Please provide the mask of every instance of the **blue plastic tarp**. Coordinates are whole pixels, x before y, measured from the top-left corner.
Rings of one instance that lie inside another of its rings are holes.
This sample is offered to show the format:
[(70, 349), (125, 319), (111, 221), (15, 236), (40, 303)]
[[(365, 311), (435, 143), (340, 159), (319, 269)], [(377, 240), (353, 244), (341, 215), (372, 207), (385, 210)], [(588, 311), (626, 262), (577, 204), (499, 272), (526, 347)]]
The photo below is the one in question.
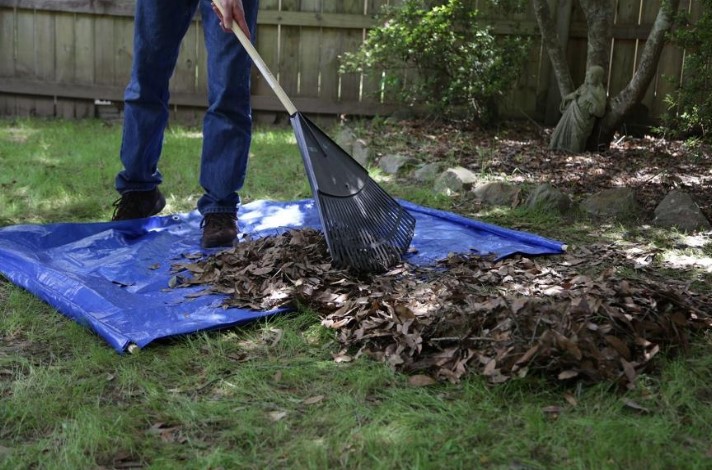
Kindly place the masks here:
[[(205, 288), (200, 286), (174, 289), (169, 288), (172, 264), (186, 263), (186, 255), (218, 252), (199, 247), (201, 215), (194, 211), (190, 213), (119, 222), (69, 223), (11, 226), (0, 229), (0, 272), (13, 283), (29, 291), (72, 319), (91, 328), (120, 353), (133, 344), (141, 348), (158, 339), (209, 329), (229, 327), (287, 310), (259, 311), (222, 307), (222, 295), (190, 296)], [(562, 243), (529, 233), (513, 230), (401, 201), (402, 205), (416, 217), (416, 229), (412, 244), (413, 252), (405, 258), (409, 263), (428, 266), (454, 252), (488, 254), (501, 258), (517, 253), (532, 255), (561, 254), (564, 248)], [(292, 228), (321, 227), (313, 199), (288, 202), (258, 201), (241, 206), (239, 217), (241, 231), (253, 238), (278, 234)]]

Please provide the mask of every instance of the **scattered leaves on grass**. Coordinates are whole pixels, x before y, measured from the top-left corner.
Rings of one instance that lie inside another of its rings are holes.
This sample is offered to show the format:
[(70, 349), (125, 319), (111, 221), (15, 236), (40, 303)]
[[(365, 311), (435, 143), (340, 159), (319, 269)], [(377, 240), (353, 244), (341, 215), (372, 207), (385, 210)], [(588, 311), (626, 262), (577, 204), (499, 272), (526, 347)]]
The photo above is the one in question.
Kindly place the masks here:
[(317, 395), (308, 398), (304, 400), (303, 401), (302, 403), (306, 405), (313, 405), (319, 403), (323, 401), (325, 397), (322, 395)]
[[(208, 292), (224, 294), (224, 306), (268, 310), (279, 307), (305, 305), (322, 315), (322, 324), (335, 330), (343, 349), (333, 356), (336, 362), (346, 362), (364, 354), (415, 376), (455, 382), (469, 372), (481, 373), (493, 384), (535, 373), (560, 381), (581, 380), (588, 382), (612, 381), (633, 389), (636, 377), (649, 366), (658, 351), (686, 350), (690, 332), (712, 328), (712, 318), (707, 310), (711, 297), (690, 292), (685, 285), (666, 279), (657, 281), (647, 268), (636, 269), (635, 279), (625, 279), (615, 267), (630, 266), (632, 262), (621, 247), (599, 245), (577, 248), (573, 254), (534, 259), (520, 256), (497, 261), (484, 257), (452, 254), (434, 266), (422, 267), (403, 264), (384, 274), (361, 277), (331, 267), (323, 234), (312, 229), (288, 231), (280, 235), (244, 241), (232, 248), (186, 265), (174, 265), (174, 272), (190, 272), (181, 285), (206, 285)], [(578, 268), (612, 266), (595, 275), (581, 273)], [(273, 344), (280, 340), (281, 332), (275, 329), (267, 341)]]
[(436, 380), (431, 377), (427, 375), (418, 374), (418, 375), (409, 376), (408, 383), (413, 386), (426, 386), (436, 384)]
[(286, 417), (288, 413), (285, 411), (273, 411), (268, 413), (268, 417), (269, 417), (271, 421), (276, 422), (281, 420)]
[(630, 399), (624, 399), (623, 402), (624, 406), (628, 408), (644, 414), (650, 413), (650, 410), (647, 408)]

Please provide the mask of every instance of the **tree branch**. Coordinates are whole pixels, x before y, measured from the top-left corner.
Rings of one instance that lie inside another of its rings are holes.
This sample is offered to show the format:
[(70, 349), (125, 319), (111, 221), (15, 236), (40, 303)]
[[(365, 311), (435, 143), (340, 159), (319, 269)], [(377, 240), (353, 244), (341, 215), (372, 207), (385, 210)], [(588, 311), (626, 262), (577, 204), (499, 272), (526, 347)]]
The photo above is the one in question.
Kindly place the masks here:
[(544, 46), (547, 52), (554, 71), (561, 96), (564, 96), (574, 90), (573, 80), (557, 33), (557, 29), (551, 15), (547, 0), (533, 0), (534, 10), (541, 34)]
[(581, 6), (587, 23), (587, 33), (588, 45), (586, 70), (595, 65), (603, 67), (604, 71), (608, 72), (611, 43), (612, 29), (614, 20), (615, 0), (578, 0)]
[(672, 28), (676, 12), (681, 0), (664, 0), (642, 52), (639, 65), (633, 77), (626, 87), (611, 101), (611, 111), (604, 119), (604, 129), (614, 132), (627, 112), (637, 103), (641, 101), (654, 77), (661, 54), (666, 41), (666, 35)]

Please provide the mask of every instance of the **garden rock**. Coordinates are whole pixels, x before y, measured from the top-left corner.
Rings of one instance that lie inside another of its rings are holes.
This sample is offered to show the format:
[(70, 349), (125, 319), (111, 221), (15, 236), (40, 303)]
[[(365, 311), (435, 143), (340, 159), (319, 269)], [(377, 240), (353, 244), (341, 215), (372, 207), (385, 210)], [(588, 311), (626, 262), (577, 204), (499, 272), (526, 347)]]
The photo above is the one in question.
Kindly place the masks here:
[(498, 206), (505, 206), (516, 207), (520, 201), (521, 188), (503, 182), (491, 182), (483, 184), (477, 186), (474, 190), (476, 198), (483, 203)]
[(687, 232), (692, 232), (700, 230), (709, 230), (712, 228), (709, 221), (705, 218), (700, 209), (689, 194), (681, 191), (670, 191), (655, 209), (655, 216), (653, 224), (662, 227), (676, 227), (681, 230)]
[(437, 177), (440, 171), (441, 167), (440, 163), (433, 162), (435, 163), (428, 163), (422, 165), (413, 172), (413, 177), (416, 181), (421, 183), (434, 181)]
[(636, 199), (635, 193), (632, 189), (626, 188), (612, 188), (600, 191), (590, 196), (581, 202), (581, 208), (587, 213), (593, 216), (611, 218), (615, 219), (638, 218), (642, 215), (642, 209)]
[(352, 156), (361, 166), (366, 167), (370, 164), (370, 150), (366, 141), (362, 139), (357, 139), (353, 142), (352, 149)]
[(439, 175), (435, 181), (434, 186), (434, 190), (438, 193), (448, 195), (448, 196), (463, 190), (469, 191), (478, 180), (477, 174), (463, 167), (454, 167), (448, 169)]
[(572, 206), (572, 202), (569, 196), (564, 193), (550, 184), (546, 183), (539, 185), (531, 192), (526, 201), (526, 205), (528, 208), (564, 214), (570, 210)]
[(353, 130), (348, 127), (342, 127), (335, 138), (335, 142), (345, 151), (350, 154), (352, 153), (354, 144), (357, 139), (357, 137)]
[(379, 167), (384, 173), (393, 175), (398, 173), (405, 165), (411, 163), (412, 159), (404, 155), (396, 154), (388, 155), (381, 158), (379, 162)]

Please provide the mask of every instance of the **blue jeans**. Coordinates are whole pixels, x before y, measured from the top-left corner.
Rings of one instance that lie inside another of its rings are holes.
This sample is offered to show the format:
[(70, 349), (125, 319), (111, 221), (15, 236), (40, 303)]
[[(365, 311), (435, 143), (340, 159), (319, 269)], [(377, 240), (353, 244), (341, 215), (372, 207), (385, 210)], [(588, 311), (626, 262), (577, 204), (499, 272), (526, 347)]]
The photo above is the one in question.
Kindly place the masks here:
[[(223, 31), (209, 0), (138, 0), (136, 4), (133, 61), (130, 81), (125, 91), (124, 124), (120, 155), (124, 168), (116, 177), (115, 186), (119, 193), (151, 190), (163, 181), (158, 165), (169, 114), (169, 80), (176, 66), (180, 44), (198, 7), (201, 13), (207, 56), (208, 107), (203, 122), (203, 142), (200, 169), (200, 183), (205, 192), (196, 204), (202, 214), (225, 212), (235, 212), (240, 201), (238, 193), (244, 183), (251, 138), (252, 119), (250, 101), (250, 76), (251, 60), (234, 35)], [(254, 39), (259, 0), (243, 0), (246, 18)]]

